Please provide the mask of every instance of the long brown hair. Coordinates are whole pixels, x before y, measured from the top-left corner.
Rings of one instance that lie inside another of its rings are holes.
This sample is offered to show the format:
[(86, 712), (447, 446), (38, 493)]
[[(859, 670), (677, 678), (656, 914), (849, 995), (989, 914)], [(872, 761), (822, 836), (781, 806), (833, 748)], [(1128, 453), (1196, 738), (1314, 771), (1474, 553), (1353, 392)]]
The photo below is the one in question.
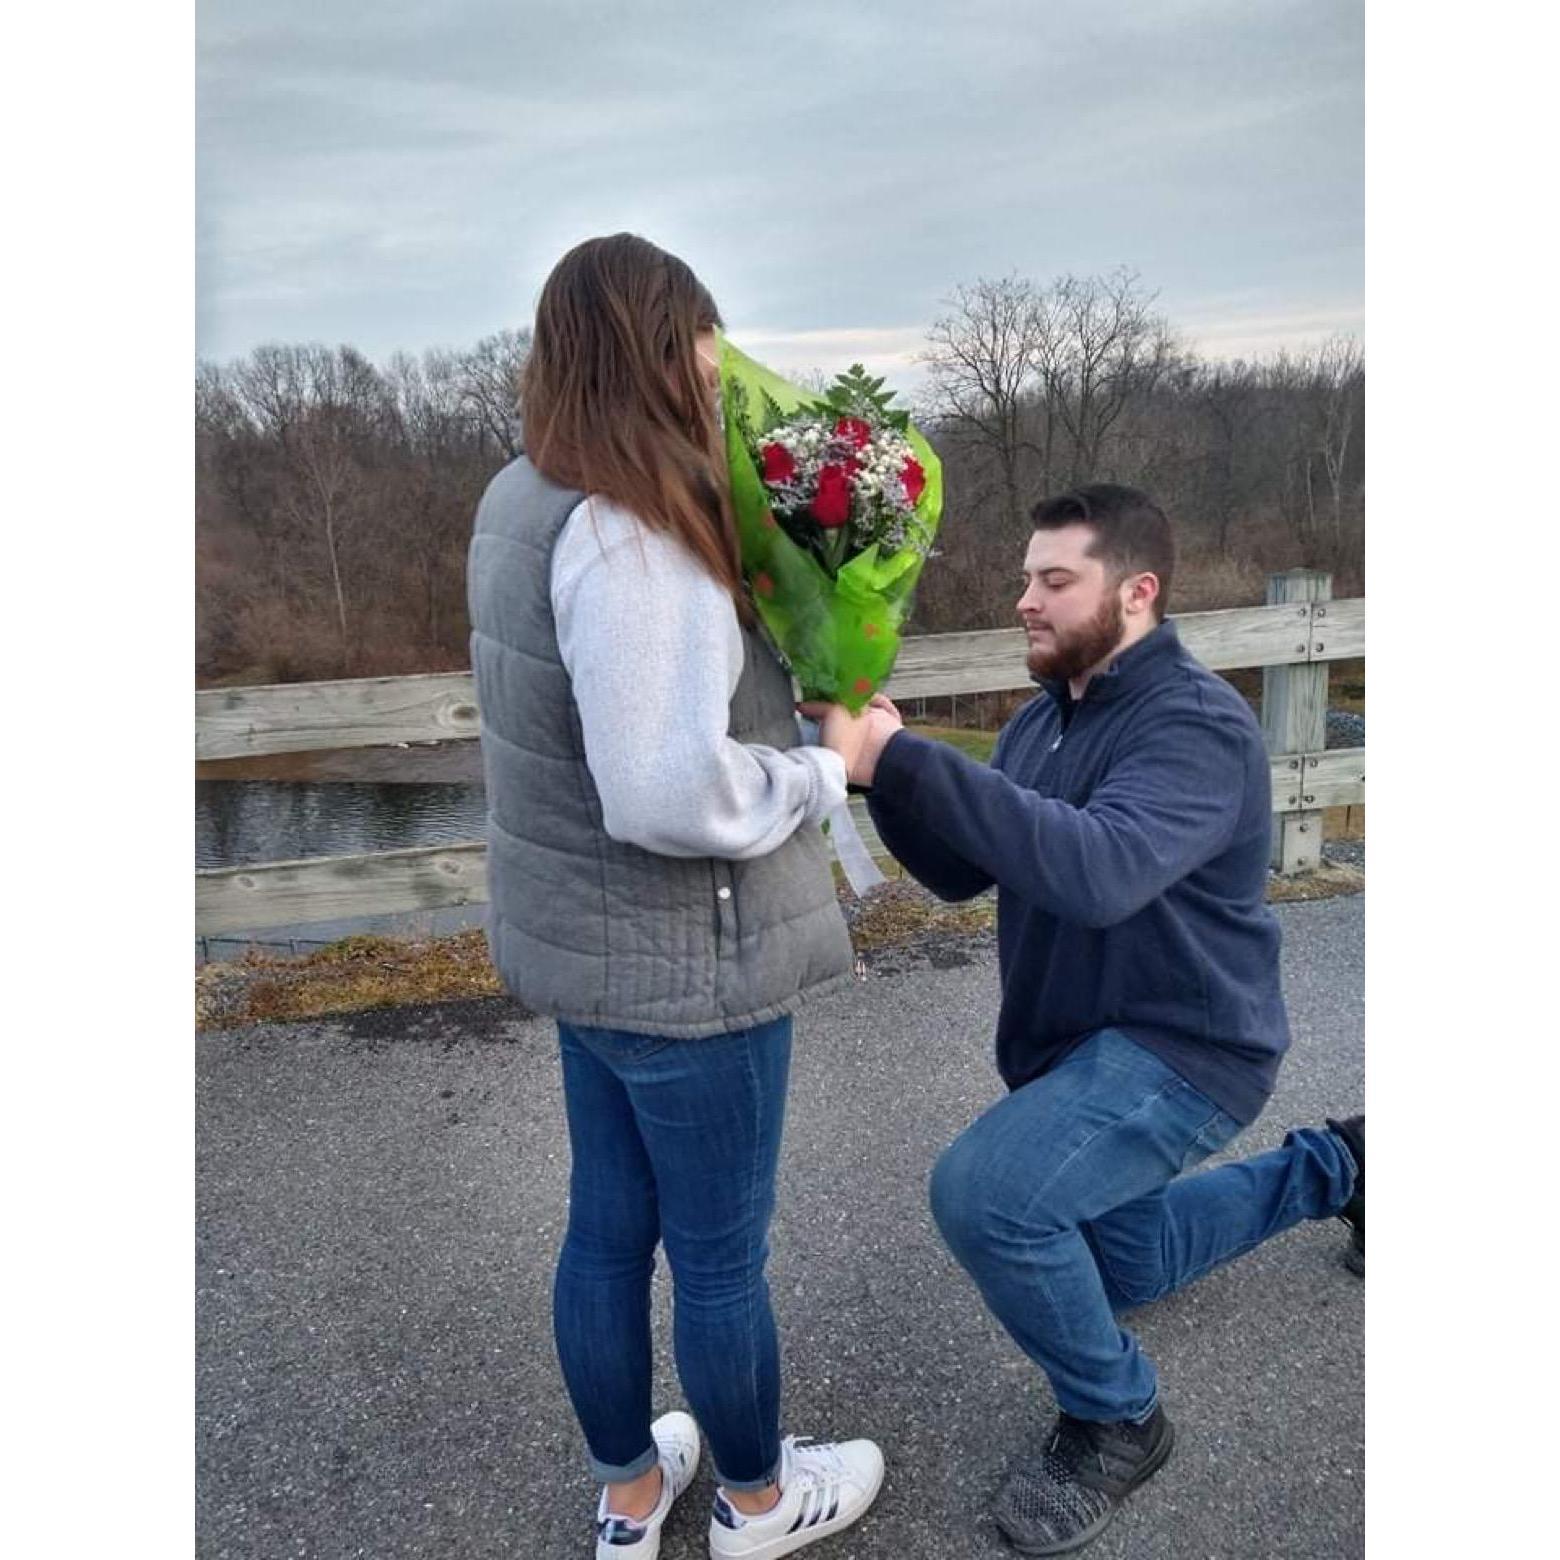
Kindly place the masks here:
[(739, 555), (718, 427), (696, 359), (695, 337), (722, 324), (712, 296), (684, 262), (636, 235), (623, 233), (581, 242), (558, 262), (543, 286), (520, 390), (525, 452), (537, 470), (560, 485), (612, 499), (653, 529), (671, 533), (728, 589), (744, 624), (753, 618), (742, 588)]

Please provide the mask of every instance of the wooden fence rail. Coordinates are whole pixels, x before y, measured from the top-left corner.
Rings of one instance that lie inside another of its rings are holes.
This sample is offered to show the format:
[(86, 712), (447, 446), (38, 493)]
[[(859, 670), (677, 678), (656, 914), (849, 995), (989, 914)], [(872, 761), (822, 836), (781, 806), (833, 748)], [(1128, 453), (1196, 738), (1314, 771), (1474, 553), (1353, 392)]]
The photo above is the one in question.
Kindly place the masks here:
[[(465, 672), (202, 690), (196, 693), (196, 760), (230, 759), (295, 752), (476, 738), (478, 715), (472, 675)], [(1175, 619), (1184, 644), (1213, 670), (1319, 664), (1363, 655), (1364, 600), (1296, 603), (1193, 614)], [(1005, 629), (906, 638), (886, 693), (897, 700), (1028, 688), (1023, 630)]]
[[(1325, 750), (1327, 663), (1364, 655), (1364, 600), (1331, 600), (1329, 576), (1293, 570), (1269, 580), (1269, 605), (1176, 617), (1182, 642), (1211, 669), (1264, 668), (1262, 719), (1271, 757), (1275, 822), (1274, 865), (1284, 872), (1303, 871), (1320, 861), (1322, 809), (1364, 802), (1364, 748)], [(358, 747), (475, 739), (479, 729), (472, 675), (455, 673), (199, 691), (196, 696), (196, 758), (203, 760)], [(485, 846), (473, 843), (197, 871), (196, 933), (220, 935), (281, 925), (468, 905), (486, 900)], [(1021, 629), (909, 637), (886, 691), (897, 700), (1028, 688)], [(851, 807), (870, 850), (884, 854), (859, 797)]]

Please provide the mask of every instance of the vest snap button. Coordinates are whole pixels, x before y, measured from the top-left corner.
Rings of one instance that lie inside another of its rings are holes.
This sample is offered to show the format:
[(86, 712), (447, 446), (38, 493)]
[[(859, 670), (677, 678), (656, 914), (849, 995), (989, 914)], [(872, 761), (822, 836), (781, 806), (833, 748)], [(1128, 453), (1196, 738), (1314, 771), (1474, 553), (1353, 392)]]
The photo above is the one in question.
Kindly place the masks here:
[(722, 900), (728, 900), (731, 896), (731, 890), (729, 886), (721, 886), (717, 891), (717, 897)]

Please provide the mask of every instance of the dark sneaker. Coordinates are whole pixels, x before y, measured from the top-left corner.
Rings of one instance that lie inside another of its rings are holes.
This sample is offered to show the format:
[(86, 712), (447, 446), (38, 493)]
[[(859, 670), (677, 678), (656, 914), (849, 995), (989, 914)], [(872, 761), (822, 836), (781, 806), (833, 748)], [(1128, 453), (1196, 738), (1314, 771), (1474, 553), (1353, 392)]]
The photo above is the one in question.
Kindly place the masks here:
[(1351, 1196), (1338, 1215), (1352, 1230), (1351, 1244), (1344, 1257), (1345, 1265), (1362, 1277), (1365, 1270), (1365, 1116), (1360, 1114), (1339, 1121), (1327, 1118), (1326, 1126), (1344, 1142), (1357, 1167), (1357, 1176)]
[(1045, 1556), (1062, 1554), (1080, 1548), (1101, 1534), (1127, 1496), (1160, 1468), (1171, 1452), (1175, 1431), (1159, 1406), (1142, 1426), (1127, 1422), (1097, 1423), (1062, 1414), (1038, 1467), (1027, 1467), (1011, 1476), (999, 1494), (992, 1513), (1000, 1529), (1020, 1553)]

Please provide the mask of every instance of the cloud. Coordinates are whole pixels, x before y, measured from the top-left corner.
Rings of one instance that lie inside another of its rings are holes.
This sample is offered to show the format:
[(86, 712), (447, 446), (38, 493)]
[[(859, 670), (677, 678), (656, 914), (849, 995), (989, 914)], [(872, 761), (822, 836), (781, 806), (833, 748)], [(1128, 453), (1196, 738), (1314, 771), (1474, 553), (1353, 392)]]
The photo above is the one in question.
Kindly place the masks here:
[(913, 324), (894, 327), (866, 327), (818, 330), (734, 329), (729, 332), (731, 343), (775, 371), (788, 378), (816, 371), (831, 377), (860, 362), (870, 373), (886, 378), (887, 388), (910, 400), (926, 379), (926, 370), (918, 360), (927, 345), (925, 325)]
[(1281, 351), (1295, 353), (1316, 348), (1331, 335), (1339, 333), (1358, 337), (1363, 343), (1365, 331), (1363, 306), (1356, 300), (1341, 300), (1269, 313), (1228, 313), (1182, 318), (1179, 323), (1184, 338), (1200, 355), (1214, 359), (1266, 359)]
[(472, 340), (501, 325), (522, 323), (552, 262), (588, 234), (632, 228), (685, 256), (711, 286), (733, 330), (775, 333), (774, 351), (830, 353), (837, 332), (880, 344), (879, 372), (905, 352), (885, 343), (925, 327), (956, 283), (1015, 271), (1040, 279), (1128, 264), (1183, 303), (1249, 288), (1277, 290), (1261, 306), (1276, 316), (1326, 297), (1357, 313), (1362, 292), (1362, 7), (1359, 0), (1243, 5), (1230, 0), (1161, 0), (1152, 7), (904, 0), (893, 8), (806, 2), (765, 9), (642, 0), (578, 0), (566, 7), (483, 0), (308, 0), (200, 0), (198, 102), (200, 350), (230, 356), (263, 339), (351, 339), (371, 354)]

